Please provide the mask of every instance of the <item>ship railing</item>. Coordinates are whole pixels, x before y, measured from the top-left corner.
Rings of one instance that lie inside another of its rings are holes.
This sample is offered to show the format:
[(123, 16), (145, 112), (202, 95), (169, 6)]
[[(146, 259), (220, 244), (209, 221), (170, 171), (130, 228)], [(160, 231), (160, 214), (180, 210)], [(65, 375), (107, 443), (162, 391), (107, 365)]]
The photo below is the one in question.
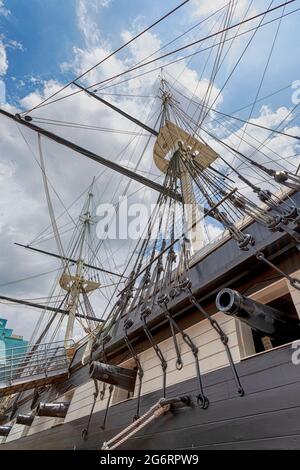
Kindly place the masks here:
[(46, 377), (51, 374), (68, 368), (69, 361), (68, 356), (68, 350), (74, 346), (74, 341), (71, 340), (66, 343), (65, 341), (60, 341), (27, 346), (6, 349), (5, 356), (0, 357), (0, 385), (11, 385), (14, 381), (18, 380), (22, 381), (36, 378), (38, 376), (42, 376)]

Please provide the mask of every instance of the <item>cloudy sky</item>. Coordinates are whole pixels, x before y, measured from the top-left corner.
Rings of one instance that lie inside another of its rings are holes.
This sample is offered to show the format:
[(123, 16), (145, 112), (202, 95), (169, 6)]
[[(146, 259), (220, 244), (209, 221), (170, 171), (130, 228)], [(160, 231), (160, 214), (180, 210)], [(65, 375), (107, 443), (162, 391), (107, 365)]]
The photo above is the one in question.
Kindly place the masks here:
[[(137, 0), (0, 0), (0, 79), (6, 90), (6, 102), (1, 106), (13, 113), (30, 109), (96, 63), (179, 3), (174, 1)], [(30, 253), (15, 246), (13, 242), (28, 243), (39, 240), (39, 248), (56, 250), (54, 242), (45, 236), (50, 222), (38, 159), (37, 136), (0, 117), (0, 294), (29, 299), (45, 298), (50, 294), (52, 286), (59, 273), (60, 264), (54, 259)], [(292, 96), (300, 79), (299, 62), (299, 11), (283, 18), (279, 26), (278, 20), (260, 29), (246, 48), (253, 31), (243, 35), (226, 45), (224, 59), (215, 80), (211, 98), (221, 112), (234, 113), (243, 119), (251, 118), (253, 122), (275, 128), (293, 107)], [(147, 138), (144, 134), (134, 139), (135, 126), (82, 93), (32, 112), (34, 118), (53, 119), (127, 131), (134, 134), (112, 133), (46, 125), (50, 129), (105, 157), (134, 169)], [(191, 0), (187, 5), (82, 79), (81, 84), (91, 85), (123, 71), (155, 53), (154, 57), (201, 38), (218, 29), (224, 19), (226, 0)], [(76, 219), (84, 201), (80, 195), (88, 188), (94, 176), (98, 177), (94, 189), (96, 202), (115, 202), (129, 181), (89, 160), (45, 140), (43, 146), (48, 176), (56, 217), (71, 205), (70, 214)], [(214, 38), (201, 44), (144, 68), (145, 73), (155, 67), (164, 66), (165, 77), (182, 91), (187, 90), (198, 98), (203, 96), (211, 72), (213, 55), (209, 57), (209, 50), (200, 51), (214, 44)], [(159, 69), (140, 77), (105, 89), (109, 99), (138, 118), (153, 125), (157, 108), (158, 79)], [(38, 311), (0, 304), (0, 315), (9, 319), (9, 324), (19, 333), (29, 337), (38, 316)], [(269, 135), (262, 130), (245, 128), (232, 121), (225, 123), (207, 123), (223, 138), (239, 146), (239, 136), (245, 132), (252, 143), (264, 140)], [(300, 151), (293, 141), (278, 136), (273, 138), (265, 152), (272, 159), (275, 153), (285, 159), (291, 171), (297, 160), (291, 157)], [(113, 243), (104, 247), (99, 256), (104, 266), (112, 270), (121, 269), (129, 249)], [(271, 1), (257, 0), (237, 0), (231, 24), (267, 9)], [(134, 201), (155, 202), (157, 194), (133, 182), (128, 190)], [(152, 161), (151, 152), (147, 150), (137, 170), (148, 178), (162, 180)], [(283, 9), (278, 10), (263, 18), (265, 22), (300, 7), (298, 0)], [(64, 229), (63, 242), (68, 244), (72, 220), (65, 215), (58, 222)], [(286, 128), (295, 133), (300, 131), (296, 110), (289, 117)], [(102, 311), (112, 290), (108, 289), (104, 296), (100, 295), (95, 305)], [(262, 17), (249, 24), (240, 27), (239, 34), (258, 25)], [(190, 31), (161, 51), (155, 52), (189, 29)], [(251, 153), (251, 148), (242, 144), (239, 149)], [(169, 67), (167, 63), (176, 58), (182, 59)], [(185, 54), (199, 52), (190, 58), (184, 58)], [(253, 109), (250, 105), (257, 97), (258, 101)], [(281, 1), (273, 1), (271, 6), (280, 5)], [(118, 252), (113, 259), (111, 252)], [(39, 238), (42, 231), (44, 239)]]

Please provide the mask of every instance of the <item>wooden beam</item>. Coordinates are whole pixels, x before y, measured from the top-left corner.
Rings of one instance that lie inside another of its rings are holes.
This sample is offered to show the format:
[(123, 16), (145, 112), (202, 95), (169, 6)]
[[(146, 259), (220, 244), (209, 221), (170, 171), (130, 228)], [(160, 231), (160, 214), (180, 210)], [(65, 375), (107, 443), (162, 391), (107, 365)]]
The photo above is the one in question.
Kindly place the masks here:
[[(19, 246), (33, 251), (36, 252), (60, 259), (62, 259), (68, 262), (76, 264), (78, 262), (77, 261), (71, 258), (69, 258), (63, 257), (57, 254), (34, 248), (28, 245), (24, 245), (19, 243), (13, 243), (17, 246)], [(106, 270), (89, 264), (83, 263), (84, 266), (98, 271), (122, 278), (127, 277), (117, 273)]]
[(90, 151), (85, 148), (80, 146), (75, 143), (31, 123), (26, 120), (22, 119), (20, 115), (14, 115), (0, 108), (0, 114), (29, 129), (44, 136), (53, 141), (89, 158), (90, 159), (115, 171), (152, 189), (160, 193), (162, 193), (178, 201), (182, 201), (181, 195), (141, 175), (110, 160), (108, 160), (91, 151)]
[[(69, 312), (70, 311), (59, 308), (38, 304), (20, 299), (17, 299), (4, 296), (0, 295), (0, 300), (4, 300), (8, 302), (15, 303), (43, 310), (51, 311), (57, 313), (61, 313), (69, 316)], [(76, 313), (76, 317), (84, 319), (103, 323), (104, 321), (103, 319), (99, 319), (95, 317), (86, 316), (81, 314)]]
[(105, 100), (94, 93), (75, 82), (73, 82), (73, 84), (83, 91), (84, 91), (90, 96), (97, 100), (108, 107), (112, 109), (127, 119), (136, 124), (153, 135), (154, 136), (158, 137), (159, 133), (154, 129), (153, 129), (137, 119), (127, 113), (111, 103), (106, 100)]

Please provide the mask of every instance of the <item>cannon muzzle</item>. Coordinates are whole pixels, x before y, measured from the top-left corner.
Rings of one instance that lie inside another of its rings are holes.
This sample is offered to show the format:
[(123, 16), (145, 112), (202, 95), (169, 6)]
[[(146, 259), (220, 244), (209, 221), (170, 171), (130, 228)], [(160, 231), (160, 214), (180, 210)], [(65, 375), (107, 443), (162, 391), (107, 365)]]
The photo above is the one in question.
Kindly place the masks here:
[(283, 312), (267, 305), (260, 303), (240, 294), (236, 291), (231, 289), (225, 288), (220, 291), (216, 298), (216, 305), (219, 311), (236, 318), (247, 324), (252, 328), (272, 338), (281, 338), (287, 341), (291, 341), (300, 337), (300, 330), (299, 321), (293, 319)]

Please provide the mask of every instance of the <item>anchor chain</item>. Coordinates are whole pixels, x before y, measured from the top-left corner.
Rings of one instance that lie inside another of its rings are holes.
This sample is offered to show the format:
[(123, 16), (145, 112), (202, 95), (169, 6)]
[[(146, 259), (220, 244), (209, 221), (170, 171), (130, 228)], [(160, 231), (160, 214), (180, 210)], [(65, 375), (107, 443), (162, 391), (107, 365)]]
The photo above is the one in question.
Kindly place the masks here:
[(166, 396), (166, 379), (167, 363), (162, 352), (160, 348), (155, 341), (148, 327), (147, 321), (147, 317), (151, 312), (149, 308), (144, 305), (142, 305), (141, 312), (141, 319), (143, 323), (143, 329), (146, 335), (160, 362), (163, 374), (163, 398), (167, 397)]
[(93, 395), (93, 402), (89, 417), (87, 425), (82, 431), (82, 439), (87, 441), (89, 429), (92, 418), (92, 417), (99, 393), (99, 389), (98, 385), (97, 380), (94, 380), (95, 391)]
[(210, 316), (197, 301), (191, 291), (191, 295), (189, 299), (192, 304), (201, 312), (210, 323), (213, 329), (217, 332), (224, 347), (229, 361), (237, 387), (238, 393), (240, 396), (244, 396), (245, 393), (240, 381), (232, 355), (229, 346), (229, 341), (228, 337), (222, 329), (218, 322), (210, 317)]
[(142, 382), (144, 374), (143, 367), (142, 369), (141, 363), (129, 339), (128, 334), (128, 329), (133, 325), (133, 321), (131, 319), (127, 319), (124, 323), (124, 339), (127, 346), (135, 362), (137, 368), (139, 380), (139, 384), (137, 396), (137, 407), (135, 417), (134, 415), (134, 420), (135, 420), (139, 419), (140, 415), (140, 408), (141, 396)]
[[(158, 304), (164, 304), (168, 301), (169, 297), (167, 293), (168, 289), (170, 293), (170, 297), (175, 297), (177, 293), (176, 289), (172, 288), (172, 265), (176, 262), (177, 257), (172, 246), (168, 254), (167, 260), (167, 264), (162, 288), (158, 300)], [(177, 359), (176, 360), (176, 366), (177, 370), (182, 370), (183, 366), (183, 363), (180, 350), (175, 332), (174, 325), (168, 320), (171, 332)], [(174, 237), (172, 235), (172, 240)]]
[(106, 406), (104, 418), (102, 425), (101, 424), (101, 429), (104, 430), (105, 430), (108, 414), (108, 413), (110, 406), (111, 401), (114, 388), (113, 384), (112, 386), (111, 384), (109, 387), (109, 395), (108, 400)]
[(159, 299), (158, 302), (164, 311), (164, 316), (168, 319), (169, 323), (173, 325), (174, 329), (180, 334), (183, 340), (187, 345), (190, 349), (194, 357), (196, 369), (197, 377), (198, 381), (199, 393), (197, 397), (197, 403), (200, 404), (203, 409), (207, 409), (209, 406), (209, 399), (205, 396), (203, 386), (202, 379), (199, 362), (199, 350), (190, 337), (178, 324), (172, 317), (168, 309), (167, 302), (166, 304), (165, 299)]

